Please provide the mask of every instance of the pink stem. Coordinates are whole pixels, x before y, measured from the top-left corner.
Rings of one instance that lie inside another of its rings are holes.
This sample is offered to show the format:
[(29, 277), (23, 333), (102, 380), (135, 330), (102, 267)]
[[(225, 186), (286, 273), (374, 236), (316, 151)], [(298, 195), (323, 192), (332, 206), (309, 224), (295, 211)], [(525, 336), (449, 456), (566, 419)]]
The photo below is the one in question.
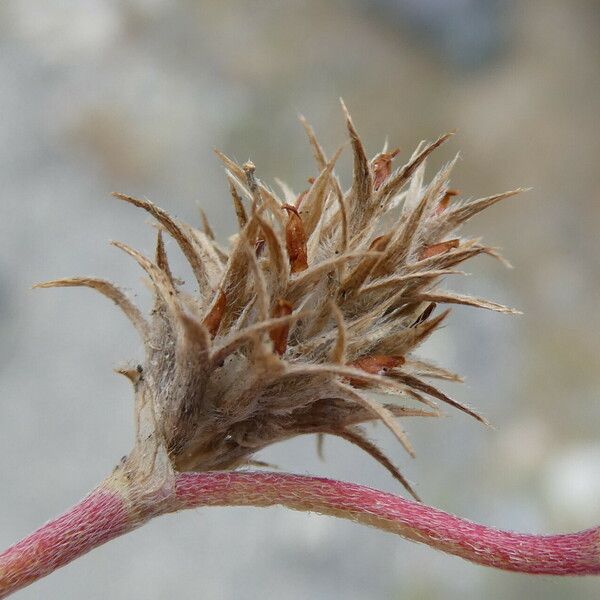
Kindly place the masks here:
[(238, 505), (261, 506), (283, 505), (290, 508), (346, 518), (392, 532), (411, 540), (424, 543), (443, 551), (486, 566), (532, 574), (565, 575), (600, 575), (600, 526), (573, 534), (551, 535), (534, 535), (501, 531), (454, 516), (437, 509), (363, 486), (322, 478), (276, 473), (211, 472), (202, 474), (181, 474), (176, 481), (177, 496), (182, 509), (211, 505)]
[(45, 576), (98, 546), (131, 530), (134, 526), (130, 521), (130, 516), (122, 497), (112, 491), (97, 488), (81, 501), (62, 515), (50, 521), (0, 555), (0, 598), (4, 598), (13, 592)]
[(573, 534), (543, 536), (500, 531), (467, 521), (431, 507), (362, 486), (321, 478), (285, 474), (257, 472), (180, 473), (176, 478), (174, 496), (170, 498), (161, 497), (160, 510), (148, 500), (148, 506), (129, 506), (118, 492), (100, 487), (63, 515), (48, 523), (0, 555), (0, 599), (42, 577), (109, 540), (125, 533), (157, 514), (204, 506), (265, 506), (282, 505), (296, 510), (309, 511), (346, 518), (392, 532), (477, 563), (502, 569), (533, 574), (566, 575), (600, 575), (600, 527)]

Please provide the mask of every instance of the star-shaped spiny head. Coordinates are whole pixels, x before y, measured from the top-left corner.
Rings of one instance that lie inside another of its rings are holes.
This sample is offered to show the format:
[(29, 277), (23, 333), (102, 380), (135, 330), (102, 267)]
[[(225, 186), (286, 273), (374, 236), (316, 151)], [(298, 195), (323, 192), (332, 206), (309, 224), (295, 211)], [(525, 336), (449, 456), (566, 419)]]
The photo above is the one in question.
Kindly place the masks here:
[[(448, 186), (453, 161), (442, 168), (428, 184), (424, 183), (425, 159), (451, 136), (447, 134), (430, 144), (421, 144), (405, 164), (393, 170), (392, 163), (399, 151), (383, 151), (370, 161), (347, 110), (342, 103), (353, 156), (353, 182), (345, 192), (333, 171), (341, 149), (328, 159), (307, 122), (302, 118), (319, 169), (307, 190), (298, 195), (281, 183), (283, 199), (258, 179), (251, 162), (241, 166), (220, 152), (216, 153), (225, 165), (239, 230), (227, 249), (218, 244), (204, 216), (202, 230), (177, 220), (151, 202), (120, 194), (114, 196), (146, 211), (157, 221), (159, 232), (153, 261), (123, 243), (113, 243), (137, 261), (150, 278), (155, 300), (150, 315), (146, 316), (111, 282), (93, 278), (71, 278), (44, 283), (39, 287), (88, 286), (106, 295), (121, 308), (141, 335), (146, 350), (143, 368), (121, 371), (131, 379), (136, 391), (137, 429), (136, 448), (154, 446), (155, 452), (141, 452), (152, 468), (159, 448), (174, 471), (203, 471), (229, 469), (252, 463), (252, 455), (270, 444), (303, 434), (330, 434), (354, 443), (378, 460), (416, 497), (408, 482), (360, 428), (361, 424), (382, 420), (412, 456), (414, 450), (400, 426), (399, 418), (439, 416), (438, 402), (446, 403), (485, 423), (475, 411), (451, 399), (428, 381), (432, 379), (459, 381), (459, 376), (414, 356), (416, 348), (445, 321), (449, 310), (437, 311), (437, 305), (460, 304), (507, 312), (515, 312), (496, 303), (439, 289), (443, 277), (460, 274), (456, 266), (477, 254), (499, 255), (475, 239), (460, 238), (457, 231), (472, 216), (521, 190), (516, 190), (468, 202), (455, 198), (457, 192)], [(163, 240), (164, 232), (174, 239), (192, 268), (198, 292), (186, 293), (170, 270)]]

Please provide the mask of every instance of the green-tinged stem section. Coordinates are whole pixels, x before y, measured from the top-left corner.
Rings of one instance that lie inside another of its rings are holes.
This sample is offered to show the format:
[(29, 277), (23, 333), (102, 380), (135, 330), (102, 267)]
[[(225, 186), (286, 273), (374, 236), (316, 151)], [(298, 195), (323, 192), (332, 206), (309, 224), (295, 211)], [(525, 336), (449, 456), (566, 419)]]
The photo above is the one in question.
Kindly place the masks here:
[(531, 574), (566, 575), (600, 575), (600, 527), (578, 533), (547, 536), (507, 532), (476, 524), (425, 505), (362, 486), (333, 480), (288, 474), (257, 472), (211, 472), (178, 474), (167, 498), (162, 491), (159, 503), (149, 494), (142, 495), (144, 505), (135, 506), (113, 487), (100, 487), (63, 515), (48, 523), (0, 555), (0, 599), (46, 575), (105, 542), (129, 531), (154, 515), (205, 506), (255, 506), (260, 507), (280, 505), (297, 510), (314, 512), (348, 519), (384, 530), (483, 565)]

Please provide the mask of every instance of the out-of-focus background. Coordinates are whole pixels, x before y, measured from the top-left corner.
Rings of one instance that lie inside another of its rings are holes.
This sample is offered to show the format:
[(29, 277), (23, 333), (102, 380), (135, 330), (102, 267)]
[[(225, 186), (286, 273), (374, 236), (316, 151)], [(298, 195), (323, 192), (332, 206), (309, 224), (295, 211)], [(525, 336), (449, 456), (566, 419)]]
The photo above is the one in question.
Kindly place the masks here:
[[(151, 253), (153, 233), (144, 214), (109, 197), (113, 189), (149, 198), (183, 219), (196, 222), (201, 204), (224, 242), (235, 221), (222, 171), (211, 150), (216, 146), (242, 160), (252, 158), (263, 181), (283, 178), (299, 192), (316, 169), (296, 116), (300, 111), (310, 118), (328, 152), (346, 138), (337, 97), (343, 96), (371, 154), (379, 150), (386, 136), (407, 158), (418, 141), (458, 127), (459, 133), (430, 163), (429, 172), (461, 149), (453, 182), (468, 198), (528, 185), (533, 191), (493, 208), (469, 224), (466, 231), (500, 247), (517, 268), (508, 271), (491, 259), (477, 259), (456, 289), (493, 298), (525, 311), (521, 318), (457, 308), (447, 327), (424, 347), (424, 354), (466, 375), (467, 383), (446, 388), (460, 400), (478, 407), (496, 426), (488, 431), (458, 412), (438, 422), (405, 422), (419, 455), (411, 462), (382, 427), (369, 432), (413, 481), (426, 502), (489, 525), (535, 532), (578, 530), (600, 522), (600, 174), (599, 87), (600, 12), (597, 0), (376, 0), (257, 0), (249, 2), (138, 0), (6, 0), (0, 4), (0, 546), (5, 547), (81, 497), (129, 450), (132, 433), (132, 395), (126, 381), (110, 369), (142, 356), (134, 331), (110, 303), (88, 290), (29, 291), (33, 282), (68, 275), (106, 276), (122, 284), (147, 305), (139, 270), (106, 241), (118, 238)], [(21, 598), (151, 599), (174, 598), (393, 598), (412, 599), (599, 598), (599, 581), (534, 578), (492, 571), (373, 530), (337, 520), (276, 509), (210, 509), (166, 517), (101, 548), (19, 594)], [(386, 472), (359, 451), (336, 440), (325, 441), (326, 463), (316, 459), (314, 438), (306, 437), (271, 448), (259, 457), (294, 472), (323, 474), (402, 493)], [(347, 156), (339, 172), (348, 181), (350, 162)]]

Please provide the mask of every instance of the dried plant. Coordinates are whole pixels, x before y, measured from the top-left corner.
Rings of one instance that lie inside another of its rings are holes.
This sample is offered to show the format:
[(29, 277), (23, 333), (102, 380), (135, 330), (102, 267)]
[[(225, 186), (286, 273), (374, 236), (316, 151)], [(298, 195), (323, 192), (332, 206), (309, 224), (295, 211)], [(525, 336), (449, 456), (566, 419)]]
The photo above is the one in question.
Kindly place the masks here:
[[(148, 275), (155, 302), (147, 318), (112, 282), (84, 277), (49, 281), (36, 287), (88, 286), (108, 297), (125, 313), (141, 337), (145, 351), (144, 365), (119, 371), (131, 380), (135, 393), (136, 432), (133, 449), (100, 486), (72, 510), (0, 555), (0, 598), (33, 581), (92, 548), (143, 523), (154, 516), (199, 505), (283, 505), (359, 520), (486, 565), (534, 573), (577, 574), (600, 572), (599, 529), (565, 536), (535, 536), (500, 532), (464, 521), (426, 506), (352, 484), (284, 474), (236, 471), (240, 467), (257, 464), (253, 454), (271, 444), (303, 434), (335, 435), (359, 447), (385, 467), (417, 501), (413, 488), (392, 462), (367, 436), (360, 425), (382, 420), (411, 456), (415, 453), (398, 420), (405, 417), (435, 418), (440, 415), (439, 403), (449, 405), (486, 424), (484, 417), (440, 391), (430, 380), (460, 381), (460, 377), (415, 355), (418, 346), (444, 322), (449, 312), (436, 306), (460, 304), (510, 313), (515, 311), (494, 302), (450, 292), (439, 286), (443, 278), (462, 273), (455, 268), (467, 259), (482, 254), (501, 257), (477, 239), (459, 237), (458, 230), (471, 216), (521, 191), (515, 190), (468, 202), (458, 200), (449, 180), (454, 160), (442, 168), (428, 184), (424, 183), (425, 161), (451, 134), (419, 146), (405, 165), (394, 170), (391, 163), (399, 152), (385, 149), (370, 161), (348, 113), (342, 102), (354, 162), (352, 188), (344, 192), (333, 170), (342, 148), (328, 159), (307, 122), (302, 118), (319, 171), (306, 191), (297, 196), (281, 183), (283, 199), (258, 179), (252, 163), (241, 165), (217, 151), (225, 167), (239, 229), (228, 250), (218, 243), (204, 215), (201, 230), (173, 218), (153, 203), (121, 194), (114, 196), (151, 214), (158, 226), (155, 258), (150, 259), (122, 242), (113, 243), (136, 261)], [(191, 267), (198, 291), (186, 292), (170, 268), (163, 240), (165, 232), (174, 239)]]

